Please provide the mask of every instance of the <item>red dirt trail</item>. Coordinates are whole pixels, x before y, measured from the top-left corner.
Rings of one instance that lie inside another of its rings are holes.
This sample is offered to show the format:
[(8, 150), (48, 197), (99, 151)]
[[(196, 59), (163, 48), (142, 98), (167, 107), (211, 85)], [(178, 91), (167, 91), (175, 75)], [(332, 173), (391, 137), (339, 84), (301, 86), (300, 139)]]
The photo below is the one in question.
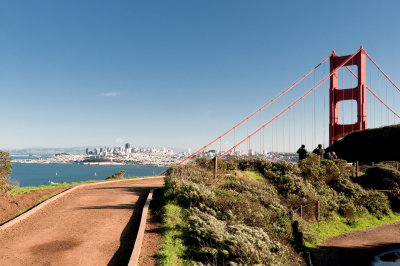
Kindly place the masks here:
[(164, 183), (163, 178), (150, 178), (152, 179), (130, 180), (115, 182), (110, 182), (82, 187), (75, 190), (51, 203), (17, 224), (5, 230), (0, 230), (0, 265), (127, 265), (134, 245), (142, 208), (150, 188), (161, 187)]
[[(349, 265), (353, 266), (360, 265), (370, 265), (376, 255), (389, 250), (400, 248), (400, 222), (399, 222), (372, 228), (365, 229), (334, 237), (328, 238), (315, 251), (313, 261), (313, 266)], [(396, 266), (400, 264), (392, 264)]]

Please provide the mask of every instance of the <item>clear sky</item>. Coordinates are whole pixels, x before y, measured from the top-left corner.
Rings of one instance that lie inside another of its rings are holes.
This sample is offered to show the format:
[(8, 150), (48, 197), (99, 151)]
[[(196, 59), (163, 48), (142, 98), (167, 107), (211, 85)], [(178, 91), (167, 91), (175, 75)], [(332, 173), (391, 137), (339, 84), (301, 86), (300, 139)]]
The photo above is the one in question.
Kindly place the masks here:
[(275, 96), (334, 50), (339, 54), (351, 54), (362, 45), (396, 82), (400, 84), (400, 16), (400, 2), (396, 0), (378, 1), (237, 1), (231, 0), (105, 1), (97, 0), (75, 1), (56, 1), (52, 0), (30, 1), (0, 0), (0, 88), (1, 112), (0, 149), (36, 147), (57, 147), (115, 145), (128, 142), (135, 146), (199, 147), (229, 128)]

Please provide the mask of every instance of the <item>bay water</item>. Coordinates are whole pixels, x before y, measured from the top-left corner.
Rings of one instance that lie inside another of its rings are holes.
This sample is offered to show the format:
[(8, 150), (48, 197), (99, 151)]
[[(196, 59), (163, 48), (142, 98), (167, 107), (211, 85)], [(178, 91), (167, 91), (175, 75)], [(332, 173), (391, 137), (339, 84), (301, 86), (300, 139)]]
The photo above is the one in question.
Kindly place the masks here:
[(44, 185), (49, 185), (51, 182), (56, 183), (67, 182), (67, 183), (92, 180), (104, 180), (108, 177), (122, 170), (126, 171), (125, 177), (137, 176), (139, 177), (159, 175), (165, 171), (167, 167), (148, 166), (128, 165), (94, 165), (72, 164), (63, 164), (59, 163), (49, 164), (23, 163), (12, 163), (13, 167), (10, 177), (10, 181), (17, 181), (20, 187)]

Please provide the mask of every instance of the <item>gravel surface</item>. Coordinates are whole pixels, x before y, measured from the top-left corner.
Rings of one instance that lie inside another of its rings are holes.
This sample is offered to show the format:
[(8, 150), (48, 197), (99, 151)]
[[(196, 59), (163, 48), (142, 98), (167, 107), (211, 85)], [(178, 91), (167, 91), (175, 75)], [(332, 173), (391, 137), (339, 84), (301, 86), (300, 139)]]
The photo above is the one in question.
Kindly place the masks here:
[(21, 222), (5, 230), (0, 231), (0, 265), (126, 265), (129, 261), (141, 216), (141, 210), (150, 189), (156, 187), (161, 187), (164, 182), (162, 178), (154, 178), (150, 179), (133, 180), (85, 186), (70, 193), (51, 203)]
[[(397, 248), (400, 248), (400, 222), (377, 227), (356, 231), (340, 236), (329, 238), (320, 246), (316, 249), (313, 260), (313, 265), (323, 266), (340, 265), (370, 265), (376, 255), (389, 250)], [(400, 264), (392, 264), (396, 266)]]

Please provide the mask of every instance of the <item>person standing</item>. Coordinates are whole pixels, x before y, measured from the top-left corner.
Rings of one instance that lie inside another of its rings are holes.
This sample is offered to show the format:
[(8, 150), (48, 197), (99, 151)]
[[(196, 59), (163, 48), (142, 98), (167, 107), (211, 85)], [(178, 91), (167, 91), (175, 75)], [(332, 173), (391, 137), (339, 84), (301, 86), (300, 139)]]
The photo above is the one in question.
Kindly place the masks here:
[(323, 159), (324, 157), (325, 150), (323, 149), (321, 144), (319, 144), (317, 148), (313, 150), (313, 153), (318, 155), (320, 159)]
[(306, 149), (305, 150), (305, 146), (304, 144), (298, 149), (297, 153), (299, 154), (299, 161), (300, 161), (306, 158), (307, 157), (307, 153), (308, 153)]

